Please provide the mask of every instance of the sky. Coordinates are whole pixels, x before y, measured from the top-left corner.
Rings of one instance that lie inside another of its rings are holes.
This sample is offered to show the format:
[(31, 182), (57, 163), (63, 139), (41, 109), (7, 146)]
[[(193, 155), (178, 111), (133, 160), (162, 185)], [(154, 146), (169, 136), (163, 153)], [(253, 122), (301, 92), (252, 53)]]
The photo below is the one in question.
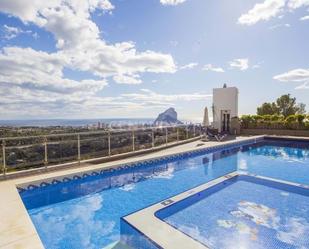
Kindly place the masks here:
[(283, 94), (289, 93), (305, 104), (309, 111), (309, 0), (129, 0), (34, 0), (30, 1), (18, 0), (0, 0), (0, 119), (113, 118), (154, 118), (161, 112), (170, 107), (175, 107), (180, 120), (202, 120), (204, 106), (211, 108), (212, 102), (212, 89), (223, 85), (236, 86), (239, 90), (239, 114), (254, 114), (258, 105), (272, 101)]

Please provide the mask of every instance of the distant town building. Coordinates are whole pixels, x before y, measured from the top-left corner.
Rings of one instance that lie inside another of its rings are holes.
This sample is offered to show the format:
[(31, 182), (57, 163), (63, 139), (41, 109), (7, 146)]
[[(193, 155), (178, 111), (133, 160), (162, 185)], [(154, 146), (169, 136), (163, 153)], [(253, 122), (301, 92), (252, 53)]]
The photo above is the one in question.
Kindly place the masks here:
[(212, 109), (213, 113), (213, 127), (219, 130), (219, 132), (224, 131), (229, 132), (230, 128), (231, 118), (239, 116), (238, 115), (238, 89), (235, 87), (229, 87), (228, 88), (226, 84), (224, 84), (223, 88), (214, 88), (213, 91), (213, 105)]

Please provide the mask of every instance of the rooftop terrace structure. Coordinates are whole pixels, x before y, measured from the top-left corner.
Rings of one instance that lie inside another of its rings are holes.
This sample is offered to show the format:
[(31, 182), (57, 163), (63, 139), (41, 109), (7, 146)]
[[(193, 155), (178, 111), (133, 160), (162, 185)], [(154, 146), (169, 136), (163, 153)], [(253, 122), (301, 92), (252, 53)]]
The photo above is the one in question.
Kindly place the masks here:
[(221, 88), (214, 88), (213, 91), (213, 126), (221, 132), (230, 132), (230, 124), (231, 118), (239, 116), (238, 115), (238, 89), (235, 87), (227, 87), (226, 84)]

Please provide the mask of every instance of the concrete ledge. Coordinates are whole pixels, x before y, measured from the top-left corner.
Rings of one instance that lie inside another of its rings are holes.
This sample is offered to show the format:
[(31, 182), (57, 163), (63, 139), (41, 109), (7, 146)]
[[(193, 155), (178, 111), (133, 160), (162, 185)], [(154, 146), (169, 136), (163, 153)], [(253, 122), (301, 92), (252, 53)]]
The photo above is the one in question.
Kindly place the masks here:
[(45, 249), (40, 239), (23, 203), (14, 184), (11, 184), (7, 182), (0, 183), (0, 193), (1, 199), (0, 210), (1, 214), (0, 231), (0, 248), (2, 249), (6, 248), (25, 249)]

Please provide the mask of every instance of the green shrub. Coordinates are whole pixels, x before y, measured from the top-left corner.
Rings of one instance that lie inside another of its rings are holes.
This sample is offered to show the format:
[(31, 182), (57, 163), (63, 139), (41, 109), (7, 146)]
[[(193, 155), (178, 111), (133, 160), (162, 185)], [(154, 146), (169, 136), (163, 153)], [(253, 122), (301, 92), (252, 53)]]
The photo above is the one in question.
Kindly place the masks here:
[(257, 121), (260, 120), (264, 120), (263, 116), (259, 115), (252, 115), (253, 120)]
[(255, 121), (251, 115), (242, 115), (240, 121), (241, 119), (241, 124), (243, 128), (248, 128), (251, 126), (249, 125), (255, 122)]
[(286, 117), (285, 121), (290, 124), (290, 123), (298, 121), (297, 120), (297, 119), (296, 115), (288, 115), (290, 116)]
[(282, 115), (274, 114), (276, 115), (243, 115), (240, 119), (242, 128), (246, 128), (269, 129), (309, 129), (309, 115), (305, 115), (301, 114), (290, 115), (286, 118)]
[(302, 124), (306, 117), (306, 115), (302, 114), (297, 114), (295, 115), (298, 123), (301, 124)]
[(272, 120), (272, 116), (274, 115), (264, 115), (262, 116), (264, 121), (271, 121)]
[(271, 121), (280, 121), (284, 120), (284, 116), (276, 114), (275, 115), (271, 115)]

